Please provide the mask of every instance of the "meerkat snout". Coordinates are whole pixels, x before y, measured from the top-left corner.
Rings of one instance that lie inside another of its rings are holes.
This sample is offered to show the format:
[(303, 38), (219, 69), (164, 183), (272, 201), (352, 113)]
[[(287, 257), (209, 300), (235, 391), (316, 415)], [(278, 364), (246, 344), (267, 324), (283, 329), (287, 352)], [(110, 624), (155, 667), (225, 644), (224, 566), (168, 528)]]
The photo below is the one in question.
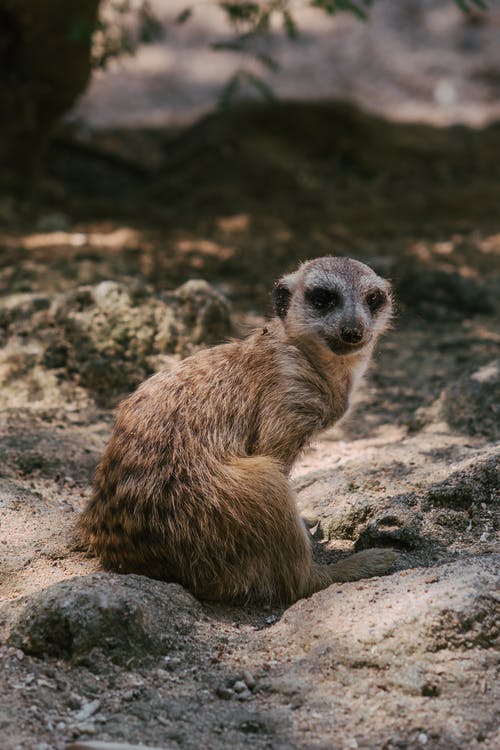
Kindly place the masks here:
[(350, 327), (345, 326), (341, 328), (340, 333), (340, 337), (343, 342), (347, 344), (358, 344), (362, 341), (364, 333), (363, 327), (360, 323), (360, 326)]
[(348, 581), (388, 572), (394, 557), (392, 550), (371, 548), (332, 565), (318, 565), (313, 561), (310, 537), (300, 517), (288, 475), (297, 456), (318, 432), (334, 424), (347, 412), (353, 390), (368, 365), (375, 342), (390, 321), (391, 309), (390, 285), (362, 263), (345, 258), (326, 257), (307, 262), (277, 282), (273, 293), (276, 317), (242, 341), (233, 341), (192, 355), (171, 369), (161, 371), (144, 382), (118, 409), (114, 431), (96, 473), (93, 496), (79, 519), (80, 536), (108, 568), (179, 582), (201, 598), (215, 600), (248, 599), (289, 602), (308, 595), (336, 581)]

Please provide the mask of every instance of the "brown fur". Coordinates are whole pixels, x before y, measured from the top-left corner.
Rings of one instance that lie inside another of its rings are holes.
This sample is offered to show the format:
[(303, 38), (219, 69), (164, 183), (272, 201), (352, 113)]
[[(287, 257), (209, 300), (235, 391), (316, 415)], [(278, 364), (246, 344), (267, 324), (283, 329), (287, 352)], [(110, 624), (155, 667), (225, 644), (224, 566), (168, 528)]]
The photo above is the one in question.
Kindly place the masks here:
[[(142, 384), (119, 408), (114, 431), (96, 474), (94, 495), (79, 521), (80, 534), (106, 567), (181, 583), (201, 598), (220, 600), (240, 598), (290, 602), (335, 582), (384, 573), (394, 557), (390, 550), (367, 550), (334, 565), (319, 566), (313, 563), (309, 536), (299, 516), (287, 474), (300, 451), (318, 431), (334, 423), (346, 413), (352, 386), (367, 365), (377, 336), (386, 327), (392, 312), (388, 284), (363, 265), (347, 259), (327, 258), (309, 262), (279, 282), (274, 295), (279, 316), (244, 340), (221, 345), (188, 357), (173, 370), (161, 371)], [(343, 290), (344, 309), (321, 317), (305, 303), (305, 285), (317, 282), (317, 276)], [(338, 330), (347, 318), (362, 320), (363, 343), (346, 354), (335, 353)], [(373, 286), (387, 294), (383, 312), (369, 316), (364, 295)]]

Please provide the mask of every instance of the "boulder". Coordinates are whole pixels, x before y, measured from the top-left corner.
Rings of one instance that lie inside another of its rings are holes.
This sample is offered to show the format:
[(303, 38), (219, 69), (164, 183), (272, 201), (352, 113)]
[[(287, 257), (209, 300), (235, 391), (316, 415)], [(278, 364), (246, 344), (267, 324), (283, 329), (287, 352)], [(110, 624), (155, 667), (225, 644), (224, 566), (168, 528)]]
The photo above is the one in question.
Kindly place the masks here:
[(21, 611), (11, 628), (7, 642), (26, 653), (42, 657), (48, 656), (79, 661), (95, 652), (102, 652), (114, 662), (123, 665), (140, 662), (148, 657), (166, 654), (181, 647), (201, 612), (200, 604), (179, 585), (155, 581), (142, 576), (96, 573), (59, 582), (27, 598)]

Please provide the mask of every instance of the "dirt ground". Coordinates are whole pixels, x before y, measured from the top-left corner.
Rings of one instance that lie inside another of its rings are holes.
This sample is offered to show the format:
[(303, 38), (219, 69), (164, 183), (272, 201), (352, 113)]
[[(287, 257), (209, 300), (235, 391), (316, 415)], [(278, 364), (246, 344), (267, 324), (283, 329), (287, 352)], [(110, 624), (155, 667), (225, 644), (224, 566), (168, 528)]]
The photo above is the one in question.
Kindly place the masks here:
[[(500, 262), (500, 128), (494, 123), (480, 130), (393, 122), (337, 102), (281, 102), (212, 115), (183, 130), (115, 129), (86, 133), (67, 125), (54, 141), (36, 211), (0, 198), (0, 409), (0, 749), (5, 750), (62, 750), (73, 740), (120, 741), (160, 748), (385, 749), (492, 750), (498, 746), (498, 589)], [(114, 404), (148, 374), (197, 348), (244, 332), (268, 315), (272, 280), (301, 260), (324, 254), (346, 254), (367, 262), (394, 282), (398, 308), (393, 328), (381, 343), (349, 418), (323, 436), (305, 452), (293, 471), (301, 511), (313, 518), (317, 557), (330, 560), (357, 548), (394, 546), (399, 557), (393, 575), (358, 583), (336, 585), (286, 610), (201, 605), (176, 585), (99, 573), (97, 562), (72, 548), (70, 530), (88, 495), (94, 467), (111, 432)], [(203, 279), (211, 285), (183, 286), (190, 279)]]

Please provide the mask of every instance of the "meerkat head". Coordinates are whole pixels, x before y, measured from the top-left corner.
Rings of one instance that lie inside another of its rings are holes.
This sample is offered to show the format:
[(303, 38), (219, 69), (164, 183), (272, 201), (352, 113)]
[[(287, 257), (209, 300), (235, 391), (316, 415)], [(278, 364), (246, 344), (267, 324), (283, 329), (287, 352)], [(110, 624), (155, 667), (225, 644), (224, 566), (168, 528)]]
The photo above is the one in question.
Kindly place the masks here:
[(273, 291), (273, 298), (276, 315), (280, 318), (287, 333), (293, 339), (314, 338), (320, 343), (326, 346), (335, 354), (343, 356), (358, 352), (371, 343), (387, 328), (392, 314), (391, 285), (365, 264), (348, 258), (328, 256), (309, 261), (301, 265), (298, 270), (281, 278), (276, 284)]

